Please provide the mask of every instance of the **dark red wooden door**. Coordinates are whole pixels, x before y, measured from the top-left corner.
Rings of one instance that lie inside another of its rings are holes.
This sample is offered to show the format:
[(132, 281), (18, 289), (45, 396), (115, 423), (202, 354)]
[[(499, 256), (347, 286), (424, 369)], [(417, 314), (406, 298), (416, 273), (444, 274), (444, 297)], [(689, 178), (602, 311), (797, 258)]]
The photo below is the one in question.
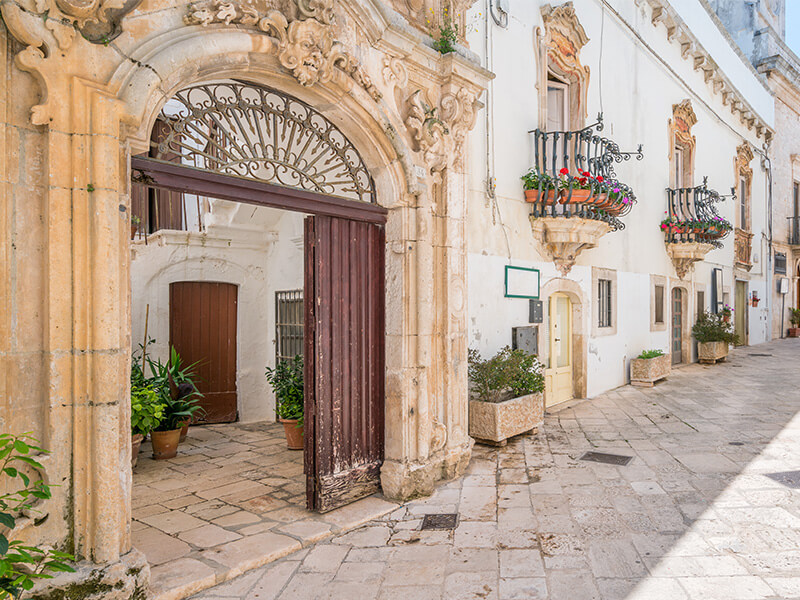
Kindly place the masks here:
[(213, 423), (232, 422), (237, 419), (236, 363), (237, 299), (237, 286), (229, 283), (203, 282), (175, 282), (170, 285), (170, 344), (176, 348), (184, 364), (198, 363), (195, 369), (198, 389), (203, 395), (201, 405), (205, 412), (195, 419), (199, 422)]
[(305, 441), (308, 509), (324, 512), (373, 493), (380, 488), (379, 473), (383, 458), (384, 424), (384, 227), (380, 225), (334, 217), (315, 216), (305, 218), (305, 233)]

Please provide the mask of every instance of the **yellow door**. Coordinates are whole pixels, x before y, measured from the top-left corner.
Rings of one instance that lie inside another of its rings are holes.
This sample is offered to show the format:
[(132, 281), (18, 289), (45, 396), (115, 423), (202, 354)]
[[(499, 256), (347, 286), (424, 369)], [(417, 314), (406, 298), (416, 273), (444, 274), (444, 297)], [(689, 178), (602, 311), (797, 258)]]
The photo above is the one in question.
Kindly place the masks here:
[(546, 394), (546, 406), (551, 406), (572, 399), (574, 395), (573, 387), (572, 346), (572, 311), (571, 302), (567, 296), (562, 294), (552, 294), (549, 301), (549, 322), (550, 326), (548, 367), (545, 372)]

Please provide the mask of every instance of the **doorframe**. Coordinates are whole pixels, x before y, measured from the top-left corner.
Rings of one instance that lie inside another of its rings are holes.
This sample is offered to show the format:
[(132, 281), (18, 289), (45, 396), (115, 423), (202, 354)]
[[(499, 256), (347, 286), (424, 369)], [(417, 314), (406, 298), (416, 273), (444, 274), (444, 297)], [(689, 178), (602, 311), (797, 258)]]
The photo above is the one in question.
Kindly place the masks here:
[(386, 224), (388, 210), (381, 205), (332, 196), (328, 196), (315, 192), (279, 186), (265, 182), (216, 173), (183, 165), (165, 162), (140, 156), (131, 156), (131, 168), (133, 181), (149, 187), (195, 194), (243, 203), (323, 216), (338, 217), (380, 224)]
[[(742, 346), (749, 346), (749, 304), (748, 300), (749, 292), (749, 280), (742, 277), (734, 276), (733, 292), (734, 306), (734, 333), (736, 329), (736, 315), (740, 310), (743, 314), (744, 323), (743, 328), (743, 335), (739, 345)], [(743, 305), (740, 309), (736, 307), (737, 289), (740, 283), (744, 285), (745, 289)]]
[(673, 297), (674, 289), (681, 289), (682, 293), (681, 307), (683, 318), (681, 332), (681, 345), (682, 361), (672, 366), (684, 365), (692, 363), (694, 359), (693, 354), (693, 339), (691, 331), (693, 323), (692, 319), (694, 314), (691, 310), (694, 304), (690, 302), (693, 290), (684, 283), (679, 280), (671, 280), (671, 284), (669, 287), (668, 304), (669, 308), (669, 342), (670, 354), (672, 347), (672, 335), (671, 328), (673, 312)]
[[(551, 295), (555, 293), (562, 293), (568, 297), (572, 305), (572, 347), (573, 389), (574, 399), (587, 398), (587, 375), (588, 351), (585, 316), (587, 303), (580, 285), (575, 281), (563, 278), (553, 278), (542, 284), (540, 292), (540, 299), (544, 302), (548, 302)], [(549, 357), (550, 337), (550, 320), (549, 311), (544, 311), (541, 336), (539, 334), (538, 351), (540, 357)]]

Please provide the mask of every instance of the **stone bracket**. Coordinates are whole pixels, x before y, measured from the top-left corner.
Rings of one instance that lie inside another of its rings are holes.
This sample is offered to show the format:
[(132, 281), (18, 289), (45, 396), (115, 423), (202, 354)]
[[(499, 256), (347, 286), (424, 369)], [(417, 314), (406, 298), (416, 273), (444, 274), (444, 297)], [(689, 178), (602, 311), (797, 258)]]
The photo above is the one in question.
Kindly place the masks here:
[(533, 233), (541, 254), (551, 259), (563, 276), (567, 276), (580, 253), (584, 250), (596, 247), (601, 237), (613, 229), (610, 225), (602, 221), (577, 217), (538, 217), (530, 216)]
[(692, 242), (683, 242), (681, 243), (667, 243), (667, 251), (674, 265), (679, 278), (683, 279), (696, 262), (702, 261), (709, 252), (714, 249), (713, 245), (708, 243)]

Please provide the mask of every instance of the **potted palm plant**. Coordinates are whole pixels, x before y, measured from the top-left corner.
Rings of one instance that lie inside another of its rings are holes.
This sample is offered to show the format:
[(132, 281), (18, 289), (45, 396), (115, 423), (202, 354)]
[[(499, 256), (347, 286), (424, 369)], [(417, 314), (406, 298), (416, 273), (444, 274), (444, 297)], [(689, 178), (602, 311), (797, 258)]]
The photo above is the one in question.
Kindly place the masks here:
[(671, 371), (671, 364), (670, 355), (665, 353), (659, 349), (643, 351), (638, 357), (631, 360), (631, 371), (630, 375), (631, 381), (631, 385), (642, 387), (652, 387), (658, 381), (667, 377)]
[(302, 355), (296, 355), (292, 360), (280, 360), (274, 369), (267, 366), (266, 377), (276, 396), (276, 413), (284, 428), (288, 448), (294, 450), (303, 449), (304, 417), (304, 404), (303, 359)]
[(543, 423), (544, 405), (543, 398), (544, 380), (541, 364), (536, 357), (521, 350), (506, 347), (491, 358), (485, 359), (474, 349), (470, 349), (468, 370), (471, 387), (471, 397), (469, 403), (469, 434), (478, 441), (487, 444), (504, 446), (510, 437), (538, 428)]
[(788, 336), (795, 338), (800, 337), (800, 309), (796, 308), (789, 308), (790, 314), (790, 322), (792, 326), (788, 330)]
[(722, 313), (718, 314), (703, 312), (692, 328), (692, 332), (698, 343), (698, 361), (705, 364), (713, 364), (719, 361), (724, 361), (728, 354), (729, 344), (734, 344), (738, 341), (738, 337), (733, 331), (733, 325), (725, 319)]

